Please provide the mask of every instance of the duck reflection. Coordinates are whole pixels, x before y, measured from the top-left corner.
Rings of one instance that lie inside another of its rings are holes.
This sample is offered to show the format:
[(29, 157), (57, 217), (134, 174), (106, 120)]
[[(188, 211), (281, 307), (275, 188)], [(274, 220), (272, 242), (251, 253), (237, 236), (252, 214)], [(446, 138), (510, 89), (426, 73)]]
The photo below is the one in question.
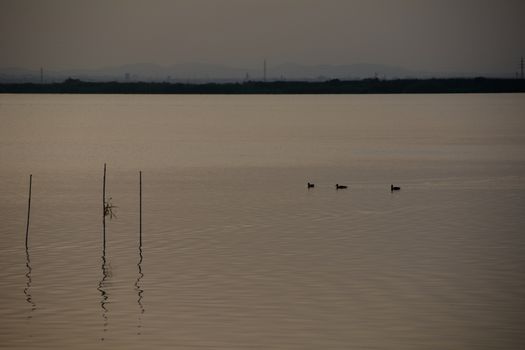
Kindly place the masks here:
[[(27, 272), (25, 275), (27, 279), (26, 283), (26, 287), (24, 289), (24, 293), (26, 297), (26, 301), (31, 305), (31, 312), (32, 314), (32, 312), (36, 310), (36, 305), (33, 300), (31, 293), (31, 282), (32, 284), (31, 275), (32, 271), (29, 252), (29, 251), (26, 245), (26, 262)], [(29, 318), (33, 318), (31, 314), (27, 317)]]

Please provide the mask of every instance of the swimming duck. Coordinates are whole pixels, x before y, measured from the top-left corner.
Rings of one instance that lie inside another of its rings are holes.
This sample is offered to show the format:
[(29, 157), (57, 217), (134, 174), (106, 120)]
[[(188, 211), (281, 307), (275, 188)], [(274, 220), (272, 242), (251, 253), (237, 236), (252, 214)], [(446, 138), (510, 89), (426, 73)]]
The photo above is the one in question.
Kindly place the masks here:
[(391, 184), (391, 191), (397, 191), (401, 189), (401, 188), (397, 186), (393, 186), (393, 184)]
[(307, 184), (307, 188), (314, 188), (315, 186), (315, 184), (308, 182)]
[(348, 187), (349, 186), (336, 184), (336, 189), (347, 189)]

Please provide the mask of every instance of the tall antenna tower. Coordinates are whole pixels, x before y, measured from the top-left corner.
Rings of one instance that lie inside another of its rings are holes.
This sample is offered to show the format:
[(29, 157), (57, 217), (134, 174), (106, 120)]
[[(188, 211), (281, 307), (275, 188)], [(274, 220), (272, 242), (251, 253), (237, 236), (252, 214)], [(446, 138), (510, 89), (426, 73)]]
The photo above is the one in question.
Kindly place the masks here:
[(263, 66), (264, 75), (264, 82), (266, 82), (267, 78), (267, 63), (265, 58), (264, 63), (264, 68)]
[(44, 82), (44, 76), (43, 67), (41, 67), (40, 70), (40, 83), (43, 84)]
[(523, 81), (523, 57), (521, 57), (521, 65), (520, 63), (521, 69), (521, 78)]

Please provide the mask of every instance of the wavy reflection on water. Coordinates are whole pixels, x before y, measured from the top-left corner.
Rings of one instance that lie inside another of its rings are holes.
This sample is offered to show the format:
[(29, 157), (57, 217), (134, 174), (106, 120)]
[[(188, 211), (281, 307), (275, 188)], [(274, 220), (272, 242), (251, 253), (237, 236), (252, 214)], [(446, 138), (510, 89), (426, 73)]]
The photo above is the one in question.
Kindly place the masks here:
[[(26, 301), (31, 305), (31, 312), (35, 311), (36, 309), (36, 305), (33, 300), (31, 293), (31, 284), (32, 282), (31, 277), (32, 269), (30, 259), (29, 251), (26, 245), (26, 262), (27, 272), (25, 275), (27, 279), (26, 283), (26, 287), (24, 289), (24, 293), (26, 297)], [(31, 313), (28, 317), (28, 318), (32, 318), (32, 317)]]
[(105, 250), (103, 250), (102, 261), (101, 270), (102, 268), (102, 278), (99, 283), (97, 290), (101, 293), (101, 299), (100, 303), (102, 311), (103, 323), (103, 331), (104, 333), (100, 340), (102, 341), (106, 340), (104, 334), (108, 331), (108, 309), (106, 305), (109, 303), (109, 296), (105, 288), (106, 286), (106, 280), (110, 277), (110, 273), (109, 266), (106, 261)]
[(141, 265), (143, 260), (142, 249), (142, 245), (140, 245), (139, 248), (139, 261), (137, 265), (138, 267), (138, 276), (136, 281), (134, 285), (135, 285), (135, 289), (137, 293), (138, 298), (137, 301), (140, 311), (138, 318), (137, 332), (137, 336), (141, 334), (142, 324), (142, 316), (145, 312), (145, 309), (142, 302), (143, 296), (144, 291), (140, 283), (144, 275), (142, 272), (142, 267)]
[(142, 170), (139, 173), (139, 248), (139, 261), (137, 265), (138, 267), (138, 274), (137, 279), (135, 283), (135, 288), (138, 297), (137, 302), (139, 306), (140, 312), (138, 318), (137, 335), (141, 335), (142, 323), (142, 316), (145, 311), (142, 301), (144, 292), (140, 283), (141, 280), (144, 276), (141, 265), (143, 260), (142, 249)]

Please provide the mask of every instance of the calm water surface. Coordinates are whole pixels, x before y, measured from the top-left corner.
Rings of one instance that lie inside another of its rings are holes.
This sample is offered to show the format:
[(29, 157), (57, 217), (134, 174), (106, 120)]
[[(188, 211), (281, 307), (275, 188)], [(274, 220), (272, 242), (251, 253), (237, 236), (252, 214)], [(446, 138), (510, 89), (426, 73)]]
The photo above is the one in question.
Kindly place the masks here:
[[(521, 349), (525, 348), (525, 95), (251, 96), (148, 96), (0, 95), (0, 348), (19, 349), (146, 349)], [(106, 221), (106, 251), (102, 251), (102, 164), (108, 165), (107, 194), (118, 208), (114, 219)], [(29, 173), (33, 178), (29, 250), (24, 249)], [(143, 172), (143, 244), (139, 247), (139, 169)], [(390, 193), (390, 183), (403, 186), (400, 192)], [(348, 190), (335, 191), (335, 183), (350, 185)], [(316, 183), (315, 189), (306, 190), (307, 181)]]

